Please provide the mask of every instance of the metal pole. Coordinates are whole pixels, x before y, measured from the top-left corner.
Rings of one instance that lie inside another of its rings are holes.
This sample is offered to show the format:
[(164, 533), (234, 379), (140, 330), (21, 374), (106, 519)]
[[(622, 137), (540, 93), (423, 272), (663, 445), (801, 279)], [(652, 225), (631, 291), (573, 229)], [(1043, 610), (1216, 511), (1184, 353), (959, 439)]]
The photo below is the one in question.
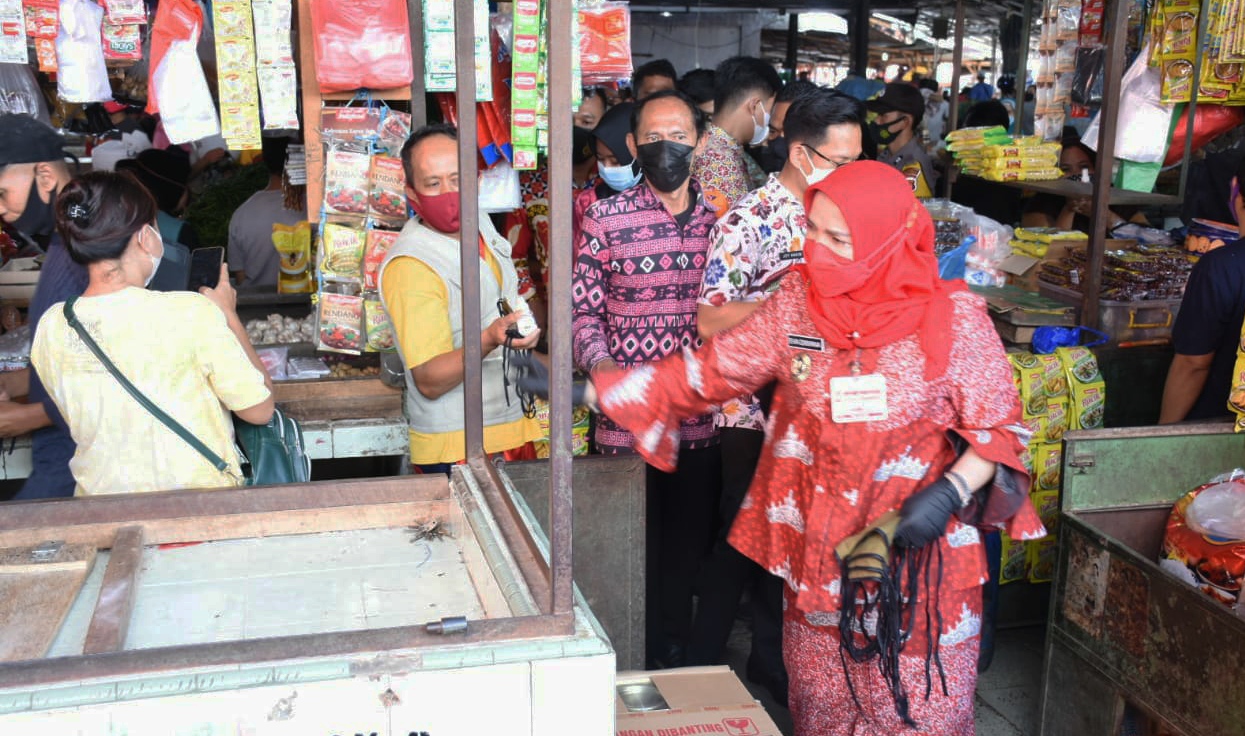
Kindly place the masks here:
[(799, 13), (789, 13), (789, 21), (787, 35), (786, 68), (790, 70), (791, 74), (791, 80), (794, 81), (797, 77), (799, 34)]
[(426, 106), (424, 31), (422, 4), (419, 0), (408, 0), (409, 27), (411, 38), (413, 78), (410, 87), (411, 98), (410, 103), (410, 110), (412, 117), (412, 131), (425, 125), (427, 121)]
[(457, 84), (456, 95), (458, 122), (461, 269), (462, 291), (464, 382), (464, 425), (467, 459), (484, 459), (482, 389), (482, 344), (474, 336), (482, 323), (479, 241), (480, 236), (478, 203), (476, 85), (474, 30), (474, 0), (455, 0), (455, 57)]
[(851, 71), (864, 77), (870, 64), (869, 41), (869, 27), (870, 7), (869, 0), (854, 0), (851, 24)]
[[(965, 19), (964, 0), (956, 0), (954, 42), (952, 65), (951, 95), (947, 127), (948, 134), (956, 129), (958, 120), (960, 71), (963, 63), (963, 44), (965, 29)], [(956, 168), (952, 167), (949, 172), (946, 193), (947, 199), (951, 198)]]
[(1105, 253), (1106, 230), (1112, 189), (1115, 144), (1123, 74), (1125, 67), (1125, 50), (1127, 38), (1128, 13), (1125, 0), (1113, 0), (1107, 3), (1105, 24), (1107, 52), (1105, 63), (1103, 93), (1090, 218), (1091, 230), (1088, 248), (1087, 280), (1084, 286), (1082, 323), (1094, 329), (1099, 326), (1099, 297)]
[(572, 170), (571, 163), (573, 111), (570, 104), (573, 96), (572, 54), (577, 52), (573, 45), (574, 2), (554, 0), (547, 5), (550, 37), (548, 42), (550, 154), (548, 160), (550, 183), (549, 200), (556, 205), (550, 208), (550, 306), (549, 313), (551, 373), (552, 381), (550, 400), (550, 501), (549, 518), (552, 589), (551, 611), (555, 614), (570, 614), (573, 606), (572, 568), (572, 460), (571, 429), (572, 421), (571, 286), (572, 254)]
[[(1015, 127), (1016, 135), (1024, 135), (1023, 126), (1025, 102), (1025, 95), (1027, 88), (1027, 64), (1031, 40), (1032, 24), (1032, 12), (1034, 0), (1025, 0), (1023, 10), (1023, 25), (1021, 35), (1021, 45), (1019, 51), (1019, 67), (1016, 73), (1017, 80), (1016, 113), (1017, 123)], [(1036, 98), (1031, 104), (1036, 105)]]

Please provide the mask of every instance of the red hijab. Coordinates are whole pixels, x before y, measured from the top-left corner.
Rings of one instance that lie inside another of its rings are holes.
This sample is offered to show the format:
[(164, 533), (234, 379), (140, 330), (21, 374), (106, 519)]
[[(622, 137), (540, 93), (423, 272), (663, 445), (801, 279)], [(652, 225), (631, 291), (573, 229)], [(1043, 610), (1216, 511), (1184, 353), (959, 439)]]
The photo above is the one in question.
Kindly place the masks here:
[(934, 252), (935, 229), (930, 215), (915, 197), (910, 182), (895, 168), (877, 161), (857, 161), (841, 167), (805, 193), (805, 209), (811, 213), (815, 197), (826, 196), (839, 207), (847, 223), (854, 248), (851, 262), (832, 253), (826, 245), (806, 239), (804, 246), (805, 264), (801, 267), (808, 282), (810, 315), (825, 340), (838, 349), (883, 347), (915, 333), (926, 356), (926, 379), (936, 378), (945, 372), (949, 353), (953, 311), (950, 295), (965, 288), (962, 281), (941, 281)]

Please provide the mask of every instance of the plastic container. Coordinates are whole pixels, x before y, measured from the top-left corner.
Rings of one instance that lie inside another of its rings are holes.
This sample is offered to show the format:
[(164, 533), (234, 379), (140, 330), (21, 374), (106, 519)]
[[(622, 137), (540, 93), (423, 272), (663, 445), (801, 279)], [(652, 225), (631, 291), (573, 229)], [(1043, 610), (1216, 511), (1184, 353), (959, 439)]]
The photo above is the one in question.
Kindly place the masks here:
[[(1099, 300), (1099, 328), (1110, 337), (1109, 345), (1117, 345), (1122, 342), (1148, 341), (1171, 338), (1173, 325), (1181, 303), (1181, 299), (1145, 300), (1129, 302), (1106, 300)], [(1039, 290), (1042, 295), (1079, 308), (1084, 300), (1081, 292), (1039, 281)]]

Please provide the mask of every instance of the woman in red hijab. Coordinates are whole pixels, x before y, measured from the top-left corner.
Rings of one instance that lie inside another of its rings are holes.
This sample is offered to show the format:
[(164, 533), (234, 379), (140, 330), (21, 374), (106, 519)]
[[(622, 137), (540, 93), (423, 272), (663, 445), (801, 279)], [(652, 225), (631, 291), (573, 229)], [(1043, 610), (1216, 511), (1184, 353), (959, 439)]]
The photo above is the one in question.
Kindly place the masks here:
[[(1028, 439), (1009, 365), (981, 300), (956, 283), (938, 279), (932, 221), (901, 173), (880, 162), (851, 162), (808, 190), (805, 261), (748, 321), (707, 341), (701, 349), (596, 381), (599, 409), (636, 434), (637, 450), (654, 466), (670, 471), (677, 463), (679, 418), (701, 413), (714, 404), (777, 380), (762, 461), (729, 537), (734, 547), (786, 581), (784, 647), (796, 733), (805, 736), (895, 733), (972, 734), (981, 602), (986, 566), (979, 528), (1006, 528), (1015, 539), (1033, 539), (1045, 533), (1028, 498), (1029, 479), (1018, 456)], [(850, 554), (850, 543), (836, 555), (836, 546), (896, 512), (898, 518), (881, 535), (883, 555)], [(844, 573), (843, 561), (876, 569), (864, 582)]]

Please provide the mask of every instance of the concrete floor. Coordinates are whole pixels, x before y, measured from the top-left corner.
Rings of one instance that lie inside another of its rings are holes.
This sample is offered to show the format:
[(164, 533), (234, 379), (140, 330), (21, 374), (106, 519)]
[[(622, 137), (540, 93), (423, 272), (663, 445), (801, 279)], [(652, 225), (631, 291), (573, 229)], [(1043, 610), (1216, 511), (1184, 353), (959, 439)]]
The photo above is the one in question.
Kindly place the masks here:
[[(1038, 709), (1045, 630), (1041, 625), (1000, 630), (996, 632), (994, 659), (988, 670), (979, 676), (976, 701), (976, 722), (977, 736), (1038, 736)], [(744, 673), (751, 639), (745, 623), (739, 621), (728, 645), (728, 664), (744, 681), (755, 698), (762, 703), (785, 736), (791, 736), (794, 732), (788, 711), (773, 701), (767, 690), (748, 681)]]

